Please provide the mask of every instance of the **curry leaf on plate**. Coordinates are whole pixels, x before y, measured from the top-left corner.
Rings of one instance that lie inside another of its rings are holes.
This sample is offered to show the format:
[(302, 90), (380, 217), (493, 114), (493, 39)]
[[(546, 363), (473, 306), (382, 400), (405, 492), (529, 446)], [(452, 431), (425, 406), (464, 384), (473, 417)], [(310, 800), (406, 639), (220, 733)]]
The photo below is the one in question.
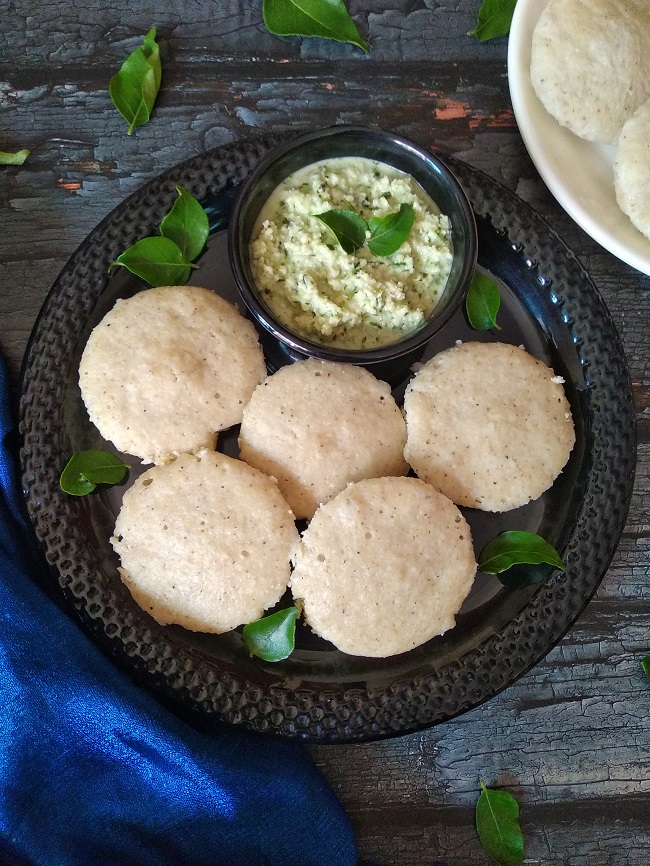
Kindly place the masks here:
[(415, 214), (411, 204), (402, 203), (398, 211), (381, 218), (373, 217), (367, 222), (371, 234), (366, 244), (373, 254), (380, 256), (390, 256), (398, 250), (407, 238), (413, 225)]
[(288, 657), (294, 649), (296, 624), (299, 613), (298, 608), (294, 606), (269, 615), (246, 625), (243, 630), (243, 637), (250, 654), (270, 662), (280, 661)]
[(109, 92), (114, 105), (129, 124), (128, 135), (132, 134), (135, 127), (145, 124), (149, 119), (160, 87), (162, 70), (158, 45), (155, 40), (156, 28), (151, 28), (144, 38), (143, 44), (132, 52), (123, 63), (119, 71), (109, 81)]
[(497, 578), (503, 586), (514, 590), (546, 582), (555, 571), (554, 567), (545, 563), (538, 564), (516, 564), (497, 574)]
[(370, 47), (361, 37), (342, 0), (263, 0), (263, 18), (266, 26), (271, 33), (282, 36), (301, 36), (326, 38), (354, 44), (368, 52)]
[(27, 149), (23, 149), (15, 152), (6, 152), (0, 151), (0, 165), (22, 165), (29, 155), (30, 151)]
[(478, 12), (476, 27), (467, 35), (474, 35), (478, 41), (485, 41), (509, 34), (512, 19), (517, 0), (483, 0)]
[(184, 285), (189, 278), (190, 272), (194, 266), (184, 256), (177, 244), (169, 238), (161, 236), (154, 236), (141, 239), (119, 256), (109, 269), (119, 265), (125, 267), (137, 276), (154, 286)]
[(88, 450), (75, 453), (69, 460), (60, 476), (60, 486), (67, 493), (72, 495), (81, 496), (93, 491), (98, 484), (105, 484), (112, 485), (121, 483), (127, 474), (129, 467), (113, 454), (97, 450)]
[(533, 533), (522, 531), (507, 531), (501, 533), (486, 544), (479, 557), (478, 564), (479, 570), (486, 574), (495, 574), (505, 571), (514, 565), (546, 563), (564, 570), (566, 566), (555, 549), (540, 536)]
[(524, 854), (524, 840), (519, 824), (519, 806), (513, 796), (507, 791), (488, 788), (481, 782), (482, 791), (477, 802), (475, 815), (477, 832), (482, 846), (488, 855), (500, 866), (522, 866)]
[(472, 328), (479, 331), (488, 330), (497, 327), (496, 320), (500, 305), (500, 295), (497, 283), (488, 276), (476, 271), (474, 275), (468, 291), (465, 304), (469, 322)]
[(180, 186), (176, 186), (178, 197), (168, 214), (163, 219), (160, 225), (161, 234), (175, 242), (186, 260), (193, 261), (202, 251), (209, 234), (209, 224), (207, 214), (199, 202), (186, 190)]
[(364, 244), (368, 225), (360, 215), (351, 210), (339, 209), (335, 209), (314, 215), (325, 224), (335, 236), (340, 245), (346, 253), (352, 253)]

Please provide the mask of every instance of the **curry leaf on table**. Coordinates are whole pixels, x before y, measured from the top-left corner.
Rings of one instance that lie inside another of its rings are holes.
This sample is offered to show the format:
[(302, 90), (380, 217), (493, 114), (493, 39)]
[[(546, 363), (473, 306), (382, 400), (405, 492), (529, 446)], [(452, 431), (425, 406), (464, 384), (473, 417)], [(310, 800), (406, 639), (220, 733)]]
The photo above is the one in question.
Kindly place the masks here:
[(156, 28), (154, 27), (148, 31), (143, 40), (142, 50), (144, 53), (147, 61), (154, 71), (154, 80), (157, 94), (161, 84), (162, 76), (162, 70), (159, 45), (156, 41)]
[(29, 149), (23, 149), (15, 152), (8, 152), (0, 151), (0, 165), (23, 165), (30, 153)]
[(500, 866), (522, 866), (524, 854), (524, 841), (519, 822), (519, 807), (514, 797), (507, 791), (488, 788), (481, 782), (482, 791), (477, 802), (475, 815), (477, 832), (482, 846), (488, 855)]
[(467, 35), (474, 35), (478, 41), (485, 41), (509, 34), (512, 19), (517, 0), (483, 0), (478, 12), (476, 27)]
[(497, 282), (476, 270), (469, 288), (465, 302), (468, 319), (472, 328), (481, 331), (499, 327), (496, 323), (497, 316), (500, 306), (500, 295)]
[(129, 124), (128, 134), (131, 135), (135, 127), (140, 126), (148, 122), (160, 87), (162, 72), (159, 49), (156, 39), (156, 28), (151, 28), (144, 38), (142, 45), (133, 51), (123, 63), (119, 71), (109, 81), (109, 92), (114, 105)]
[(209, 234), (209, 224), (207, 215), (201, 204), (186, 190), (180, 186), (176, 186), (178, 197), (168, 214), (163, 219), (160, 225), (161, 234), (175, 242), (186, 260), (193, 261), (202, 251)]
[(351, 210), (339, 209), (332, 209), (315, 216), (328, 227), (346, 253), (353, 253), (364, 244), (369, 224), (358, 214)]
[(354, 44), (368, 52), (370, 47), (361, 37), (357, 28), (349, 14), (343, 0), (263, 0), (263, 19), (268, 30), (275, 35), (292, 36), (321, 37)]
[(121, 483), (125, 478), (129, 468), (124, 462), (111, 453), (98, 450), (88, 450), (74, 453), (60, 475), (60, 485), (64, 492), (78, 496), (85, 495), (93, 491), (98, 484), (113, 485)]
[(299, 613), (298, 608), (294, 606), (269, 615), (246, 625), (243, 630), (243, 637), (250, 654), (270, 662), (280, 661), (288, 657), (294, 649), (296, 624)]
[(119, 265), (125, 267), (134, 274), (154, 286), (160, 286), (183, 285), (188, 281), (191, 269), (195, 266), (185, 258), (179, 246), (169, 238), (161, 236), (154, 236), (141, 239), (119, 256), (109, 269)]
[(398, 211), (380, 218), (374, 217), (368, 221), (368, 227), (370, 234), (367, 245), (371, 252), (378, 256), (390, 256), (398, 250), (407, 238), (413, 225), (415, 215), (413, 205), (402, 203)]
[(478, 562), (478, 569), (486, 574), (496, 574), (505, 571), (514, 565), (525, 564), (537, 565), (543, 563), (565, 570), (566, 566), (556, 550), (540, 536), (526, 531), (507, 531), (501, 533), (487, 543), (481, 552)]
[(648, 679), (650, 680), (650, 654), (646, 655), (642, 661), (642, 667)]

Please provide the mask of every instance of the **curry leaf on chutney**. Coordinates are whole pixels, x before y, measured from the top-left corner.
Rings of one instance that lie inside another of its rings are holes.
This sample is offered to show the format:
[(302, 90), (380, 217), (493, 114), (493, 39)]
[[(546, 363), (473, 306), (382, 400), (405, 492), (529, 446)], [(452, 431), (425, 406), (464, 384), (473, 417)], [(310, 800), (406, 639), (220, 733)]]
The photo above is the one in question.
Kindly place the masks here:
[(386, 257), (394, 254), (402, 245), (410, 233), (415, 217), (413, 205), (402, 203), (397, 211), (380, 218), (374, 217), (368, 221), (368, 227), (370, 231), (370, 236), (367, 241), (367, 246), (374, 255)]
[(368, 225), (362, 216), (351, 210), (341, 209), (334, 209), (315, 215), (319, 220), (325, 224), (335, 237), (344, 251), (349, 254), (353, 253), (364, 244)]

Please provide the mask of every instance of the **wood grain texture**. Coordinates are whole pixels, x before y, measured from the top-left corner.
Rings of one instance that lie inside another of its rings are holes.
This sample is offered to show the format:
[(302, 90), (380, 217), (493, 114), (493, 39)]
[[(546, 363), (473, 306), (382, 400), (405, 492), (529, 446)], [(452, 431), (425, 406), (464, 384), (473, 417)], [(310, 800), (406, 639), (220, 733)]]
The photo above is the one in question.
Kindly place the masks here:
[[(365, 866), (483, 866), (489, 861), (476, 840), (473, 811), (480, 781), (507, 786), (521, 802), (527, 862), (536, 866), (646, 866), (650, 861), (650, 738), (647, 725), (650, 690), (639, 663), (650, 647), (650, 351), (650, 281), (603, 250), (561, 210), (537, 174), (518, 134), (509, 98), (505, 60), (506, 39), (480, 45), (465, 34), (473, 26), (478, 0), (349, 0), (349, 10), (373, 49), (368, 57), (355, 47), (319, 40), (273, 37), (263, 29), (260, 0), (145, 0), (136, 7), (128, 1), (11, 0), (3, 6), (0, 39), (0, 149), (32, 149), (25, 166), (0, 170), (0, 349), (8, 358), (16, 388), (21, 357), (38, 310), (58, 271), (90, 230), (142, 183), (189, 156), (251, 134), (302, 129), (336, 123), (364, 123), (394, 129), (421, 144), (442, 148), (488, 173), (538, 210), (583, 263), (608, 305), (625, 346), (638, 407), (639, 453), (635, 491), (623, 537), (602, 585), (573, 628), (539, 665), (491, 701), (447, 724), (406, 737), (366, 745), (313, 747), (310, 751), (344, 803), (358, 831), (360, 857)], [(130, 137), (108, 98), (107, 80), (152, 24), (158, 25), (165, 69), (163, 87), (151, 122)]]

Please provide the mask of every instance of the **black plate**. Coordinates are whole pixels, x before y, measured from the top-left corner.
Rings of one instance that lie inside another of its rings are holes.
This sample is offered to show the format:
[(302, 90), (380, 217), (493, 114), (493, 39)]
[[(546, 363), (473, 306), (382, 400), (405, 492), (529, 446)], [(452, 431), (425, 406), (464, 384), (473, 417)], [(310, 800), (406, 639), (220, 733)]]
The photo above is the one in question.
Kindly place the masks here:
[[(467, 510), (477, 552), (489, 538), (507, 527), (539, 532), (563, 552), (569, 570), (533, 587), (506, 590), (496, 578), (479, 575), (453, 630), (409, 652), (384, 660), (346, 656), (301, 626), (292, 658), (274, 665), (249, 658), (239, 631), (220, 636), (196, 634), (175, 626), (160, 627), (136, 605), (118, 577), (115, 555), (108, 542), (122, 490), (76, 499), (61, 493), (57, 478), (72, 451), (104, 445), (83, 409), (77, 382), (79, 357), (91, 329), (117, 299), (144, 287), (122, 268), (108, 279), (107, 265), (139, 238), (153, 233), (176, 197), (175, 184), (179, 182), (205, 203), (214, 233), (193, 280), (236, 300), (236, 292), (227, 264), (224, 227), (236, 186), (273, 144), (270, 138), (234, 144), (195, 158), (152, 181), (121, 205), (89, 235), (58, 277), (37, 320), (24, 363), (21, 417), (23, 483), (27, 505), (40, 542), (68, 604), (100, 645), (146, 686), (208, 720), (231, 722), (262, 731), (323, 742), (363, 740), (409, 732), (446, 720), (494, 695), (540, 659), (571, 625), (601, 581), (622, 531), (631, 493), (635, 459), (634, 412), (624, 353), (608, 312), (585, 271), (549, 226), (516, 196), (483, 174), (455, 160), (448, 160), (470, 196), (479, 226), (479, 264), (502, 282), (501, 341), (522, 345), (564, 377), (576, 424), (577, 442), (569, 463), (550, 491), (528, 506), (498, 516)], [(494, 335), (472, 332), (459, 312), (426, 349), (425, 357), (460, 340), (494, 340)], [(231, 451), (236, 437), (230, 433), (222, 447)], [(401, 400), (403, 380), (393, 392)]]

